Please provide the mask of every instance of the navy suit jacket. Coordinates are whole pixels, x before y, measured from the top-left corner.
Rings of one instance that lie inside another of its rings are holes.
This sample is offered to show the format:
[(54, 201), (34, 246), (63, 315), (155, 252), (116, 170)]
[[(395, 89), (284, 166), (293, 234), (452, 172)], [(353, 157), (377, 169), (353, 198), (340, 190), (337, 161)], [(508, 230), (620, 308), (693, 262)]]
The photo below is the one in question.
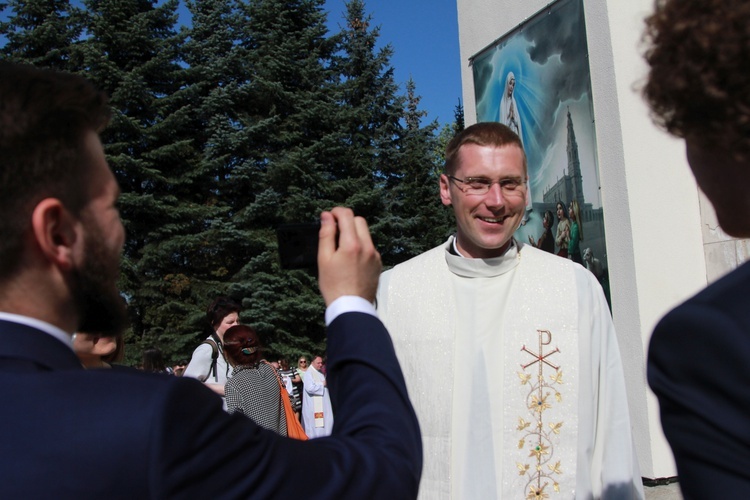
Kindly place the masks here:
[(193, 379), (123, 370), (83, 370), (71, 349), (48, 334), (23, 325), (0, 320), (0, 399), (3, 405), (0, 418), (0, 498), (328, 498), (416, 498), (421, 470), (421, 442), (419, 428), (387, 330), (377, 318), (363, 313), (345, 313), (332, 322), (328, 330), (328, 382), (336, 417), (332, 436), (304, 442), (284, 438), (263, 429), (241, 415), (228, 415), (223, 411), (220, 398)]
[(650, 343), (648, 365), (648, 381), (659, 400), (663, 429), (674, 453), (681, 488), (686, 499), (737, 498), (750, 498), (750, 264), (745, 264), (698, 294), (666, 315), (656, 327)]

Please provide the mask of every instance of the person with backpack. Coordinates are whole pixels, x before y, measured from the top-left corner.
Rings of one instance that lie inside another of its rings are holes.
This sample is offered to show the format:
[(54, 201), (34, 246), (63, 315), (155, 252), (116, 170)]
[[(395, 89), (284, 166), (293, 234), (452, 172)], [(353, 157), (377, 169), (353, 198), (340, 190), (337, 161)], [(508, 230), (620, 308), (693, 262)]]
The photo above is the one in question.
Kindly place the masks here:
[(210, 329), (210, 334), (195, 350), (183, 376), (195, 378), (201, 381), (215, 392), (223, 397), (226, 382), (230, 375), (230, 369), (224, 354), (223, 339), (225, 331), (231, 327), (239, 324), (239, 318), (240, 306), (230, 298), (222, 296), (217, 298), (209, 305), (206, 316)]

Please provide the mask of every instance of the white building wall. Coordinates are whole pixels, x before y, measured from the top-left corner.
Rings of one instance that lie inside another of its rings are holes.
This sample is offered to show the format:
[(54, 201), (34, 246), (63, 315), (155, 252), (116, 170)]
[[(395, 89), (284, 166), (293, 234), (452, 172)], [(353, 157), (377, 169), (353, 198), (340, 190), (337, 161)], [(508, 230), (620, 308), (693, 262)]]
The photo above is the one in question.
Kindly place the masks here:
[[(704, 207), (702, 224), (699, 193), (686, 161), (682, 142), (671, 138), (651, 124), (646, 106), (635, 87), (646, 75), (646, 66), (640, 54), (643, 19), (651, 9), (653, 0), (583, 0), (591, 74), (600, 174), (614, 319), (626, 372), (630, 408), (642, 475), (653, 479), (677, 475), (671, 453), (661, 431), (656, 400), (646, 385), (645, 362), (649, 338), (656, 323), (668, 310), (707, 285), (707, 261), (711, 279), (733, 267), (748, 254), (749, 246), (732, 241), (714, 228), (706, 229), (705, 254), (702, 227), (708, 228), (712, 220), (710, 211)], [(464, 106), (467, 125), (476, 122), (473, 77), (470, 58), (549, 4), (543, 0), (457, 0)]]

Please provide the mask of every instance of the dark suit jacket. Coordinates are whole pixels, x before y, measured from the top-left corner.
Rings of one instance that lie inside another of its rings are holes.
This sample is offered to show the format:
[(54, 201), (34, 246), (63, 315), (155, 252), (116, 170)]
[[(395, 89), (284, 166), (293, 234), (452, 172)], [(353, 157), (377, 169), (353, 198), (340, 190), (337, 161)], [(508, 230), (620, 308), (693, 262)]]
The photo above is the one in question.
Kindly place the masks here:
[(0, 321), (0, 454), (0, 498), (197, 498), (317, 498), (336, 499), (359, 498), (415, 498), (421, 471), (421, 442), (417, 420), (407, 396), (405, 385), (389, 336), (379, 319), (362, 313), (348, 313), (338, 317), (328, 328), (329, 386), (337, 420), (331, 437), (303, 442), (291, 440), (262, 429), (243, 416), (225, 414), (220, 399), (196, 380), (131, 371), (107, 370), (84, 371), (72, 351), (52, 336), (22, 325)]
[(675, 456), (680, 484), (686, 499), (734, 498), (750, 498), (750, 264), (745, 264), (698, 294), (666, 315), (657, 326), (650, 342), (647, 380), (659, 399), (663, 429)]

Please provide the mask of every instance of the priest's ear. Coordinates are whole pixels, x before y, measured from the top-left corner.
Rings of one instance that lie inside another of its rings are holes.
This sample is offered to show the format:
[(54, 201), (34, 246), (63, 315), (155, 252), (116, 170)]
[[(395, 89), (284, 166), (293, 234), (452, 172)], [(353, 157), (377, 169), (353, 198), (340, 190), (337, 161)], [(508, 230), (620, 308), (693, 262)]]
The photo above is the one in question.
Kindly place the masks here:
[(450, 180), (446, 174), (440, 174), (440, 197), (443, 205), (448, 206), (452, 205), (450, 186)]

